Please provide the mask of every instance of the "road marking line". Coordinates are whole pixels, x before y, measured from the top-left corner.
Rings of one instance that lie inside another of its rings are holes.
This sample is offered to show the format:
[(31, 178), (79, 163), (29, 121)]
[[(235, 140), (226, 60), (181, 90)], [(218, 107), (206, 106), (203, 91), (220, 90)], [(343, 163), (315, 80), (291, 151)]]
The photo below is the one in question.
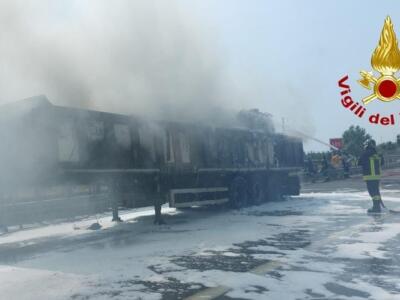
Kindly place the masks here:
[[(229, 292), (232, 288), (224, 286), (218, 286), (203, 290), (185, 299), (186, 300), (211, 300), (221, 296)], [(321, 247), (328, 242), (332, 240), (337, 239), (345, 234), (355, 233), (353, 226), (357, 226), (362, 223), (351, 224), (351, 227), (345, 229), (334, 233), (323, 239), (315, 242), (309, 246), (303, 248), (305, 249), (314, 250)], [(276, 269), (285, 263), (281, 261), (276, 261), (272, 260), (254, 268), (247, 272), (253, 274), (262, 276), (275, 269)]]
[(184, 299), (186, 300), (211, 300), (223, 295), (232, 289), (230, 287), (222, 286), (218, 286), (216, 287), (208, 288), (197, 293), (187, 298)]
[(347, 237), (351, 235), (351, 233), (354, 233), (354, 228), (350, 227), (341, 231), (336, 232), (332, 234), (321, 240), (314, 242), (309, 246), (304, 249), (315, 250), (321, 247), (330, 241), (341, 238), (342, 236), (346, 236)]
[[(231, 290), (232, 288), (224, 286), (216, 286), (218, 287), (214, 287), (203, 290), (187, 298), (184, 299), (186, 300), (211, 300), (221, 296), (225, 294)], [(281, 261), (270, 261), (258, 266), (247, 272), (247, 273), (251, 273), (257, 275), (264, 275), (273, 270), (277, 268), (283, 264)]]
[(254, 268), (248, 272), (258, 275), (264, 275), (273, 270), (284, 264), (280, 261), (270, 261), (268, 262), (263, 264)]

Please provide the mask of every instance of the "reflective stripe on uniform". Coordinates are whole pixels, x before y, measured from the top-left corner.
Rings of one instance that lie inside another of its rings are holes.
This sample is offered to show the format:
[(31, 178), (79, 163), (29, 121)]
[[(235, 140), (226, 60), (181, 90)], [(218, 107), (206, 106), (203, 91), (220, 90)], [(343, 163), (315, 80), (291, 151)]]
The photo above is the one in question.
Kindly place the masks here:
[(363, 176), (363, 180), (367, 181), (370, 180), (380, 180), (381, 176), (381, 160), (380, 156), (375, 154), (369, 158), (369, 175), (365, 175)]
[(375, 155), (371, 157), (370, 157), (369, 161), (370, 165), (370, 173), (372, 176), (376, 174), (375, 171)]

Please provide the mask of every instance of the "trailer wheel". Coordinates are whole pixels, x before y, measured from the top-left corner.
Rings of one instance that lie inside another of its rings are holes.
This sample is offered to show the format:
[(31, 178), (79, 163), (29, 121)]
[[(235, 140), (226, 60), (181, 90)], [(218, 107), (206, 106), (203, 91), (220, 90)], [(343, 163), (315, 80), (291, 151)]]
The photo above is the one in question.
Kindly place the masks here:
[(281, 187), (278, 179), (276, 178), (271, 178), (268, 183), (267, 197), (267, 201), (278, 201), (282, 199), (282, 194)]
[(229, 193), (229, 202), (231, 207), (236, 208), (241, 208), (247, 205), (248, 199), (247, 183), (246, 180), (242, 177), (236, 177), (232, 182), (230, 186)]
[(300, 178), (297, 176), (288, 178), (289, 187), (288, 192), (287, 194), (296, 196), (300, 195)]
[(251, 187), (250, 194), (250, 196), (252, 204), (259, 205), (265, 202), (266, 194), (265, 188), (261, 182), (262, 181), (256, 180), (255, 180)]

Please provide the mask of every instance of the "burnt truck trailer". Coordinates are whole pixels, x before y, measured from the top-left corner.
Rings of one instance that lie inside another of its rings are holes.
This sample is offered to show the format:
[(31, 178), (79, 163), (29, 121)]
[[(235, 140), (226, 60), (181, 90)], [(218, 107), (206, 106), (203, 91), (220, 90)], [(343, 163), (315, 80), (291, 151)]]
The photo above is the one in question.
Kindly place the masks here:
[(24, 100), (3, 106), (0, 110), (0, 189), (0, 197), (3, 219), (12, 214), (4, 213), (16, 204), (33, 203), (55, 199), (71, 199), (78, 197), (91, 197), (95, 199), (111, 199), (110, 204), (113, 208), (114, 219), (118, 219), (117, 206), (134, 207), (155, 206), (157, 223), (161, 221), (160, 208), (165, 202), (176, 208), (227, 203), (231, 207), (237, 208), (278, 198), (284, 195), (298, 195), (300, 190), (298, 172), (303, 164), (302, 140), (269, 132), (237, 128), (222, 128), (188, 123), (148, 121), (138, 117), (52, 105), (44, 96)]

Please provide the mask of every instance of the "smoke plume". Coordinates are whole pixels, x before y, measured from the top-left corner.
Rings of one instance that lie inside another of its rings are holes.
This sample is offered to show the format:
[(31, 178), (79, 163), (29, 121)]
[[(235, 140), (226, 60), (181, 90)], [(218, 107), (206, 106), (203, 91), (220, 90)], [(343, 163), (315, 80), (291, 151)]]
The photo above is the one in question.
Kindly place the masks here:
[[(228, 74), (229, 67), (225, 58), (227, 50), (218, 41), (218, 33), (205, 29), (201, 21), (188, 11), (182, 8), (182, 2), (154, 0), (120, 0), (116, 1), (100, 0), (40, 0), (2, 0), (0, 6), (0, 104), (37, 95), (45, 94), (54, 104), (129, 114), (141, 115), (157, 119), (169, 119), (185, 121), (212, 121), (216, 125), (226, 124), (232, 121), (236, 112), (242, 109), (258, 108), (262, 111), (274, 113), (280, 129), (281, 115), (293, 121), (294, 126), (303, 128), (309, 133), (314, 130), (310, 124), (305, 101), (302, 96), (288, 88), (288, 82), (276, 82), (273, 69), (269, 79), (253, 70), (249, 73), (237, 70), (235, 74)], [(301, 111), (294, 109), (300, 100), (303, 104)]]
[(115, 112), (159, 116), (169, 118), (182, 118), (183, 114), (198, 115), (210, 113), (226, 98), (221, 89), (222, 72), (221, 59), (214, 39), (208, 34), (203, 34), (200, 27), (183, 14), (175, 2), (150, 0), (140, 1), (109, 1), (103, 0), (69, 1), (65, 0), (57, 1), (46, 0), (42, 1), (11, 0), (0, 2), (0, 9), (0, 103), (45, 93), (53, 103), (57, 104)]

